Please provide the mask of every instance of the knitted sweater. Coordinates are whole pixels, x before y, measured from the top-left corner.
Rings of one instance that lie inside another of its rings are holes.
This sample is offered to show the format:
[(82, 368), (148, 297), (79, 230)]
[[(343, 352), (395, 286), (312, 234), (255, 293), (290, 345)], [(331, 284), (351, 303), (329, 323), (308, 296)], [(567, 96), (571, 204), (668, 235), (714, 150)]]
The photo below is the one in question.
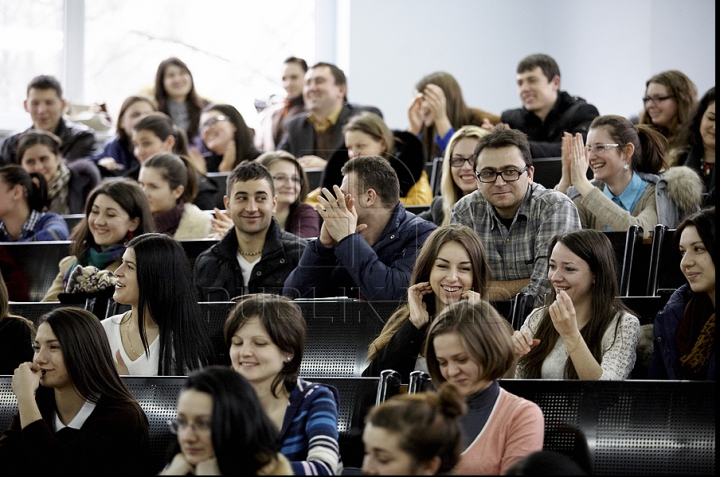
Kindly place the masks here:
[(339, 475), (342, 470), (338, 439), (338, 416), (339, 400), (337, 390), (333, 387), (311, 382), (298, 378), (297, 385), (291, 393), (280, 436), (282, 444), (281, 453), (290, 460), (294, 475)]
[(501, 389), (488, 421), (475, 439), (461, 455), (459, 462), (453, 470), (456, 475), (502, 475), (516, 462), (530, 453), (542, 450), (544, 435), (544, 419), (541, 409), (534, 403)]

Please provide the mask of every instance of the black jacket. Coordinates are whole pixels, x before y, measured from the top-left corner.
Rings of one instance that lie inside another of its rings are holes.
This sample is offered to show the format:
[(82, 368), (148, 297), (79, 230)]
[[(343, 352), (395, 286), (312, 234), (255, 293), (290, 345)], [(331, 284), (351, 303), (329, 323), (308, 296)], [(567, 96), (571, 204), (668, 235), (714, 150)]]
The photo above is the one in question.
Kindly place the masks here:
[(254, 266), (249, 285), (244, 283), (241, 269), (236, 258), (238, 245), (236, 231), (234, 226), (220, 242), (198, 256), (194, 265), (195, 286), (200, 301), (228, 301), (234, 297), (252, 293), (270, 293), (280, 295), (286, 278), (297, 266), (303, 252), (307, 245), (307, 241), (280, 228), (275, 218), (273, 218), (267, 234), (261, 258)]
[[(308, 155), (317, 155), (315, 141), (315, 131), (314, 127), (307, 119), (307, 112), (303, 112), (294, 116), (287, 121), (285, 125), (285, 135), (277, 149), (289, 152), (298, 158)], [(337, 150), (344, 147), (344, 136), (341, 130), (351, 117), (363, 111), (370, 111), (382, 117), (382, 113), (376, 107), (354, 105), (347, 103), (343, 107), (334, 128), (333, 135), (333, 150)]]
[(523, 107), (516, 109), (504, 111), (501, 116), (501, 122), (508, 124), (513, 129), (518, 129), (526, 134), (530, 143), (532, 158), (551, 157), (561, 157), (561, 143), (564, 131), (572, 134), (581, 133), (585, 140), (592, 120), (599, 115), (597, 108), (576, 96), (571, 96), (566, 92), (560, 91), (555, 106), (549, 113), (544, 122), (536, 115)]
[[(63, 141), (60, 149), (63, 157), (69, 162), (79, 159), (92, 156), (96, 148), (95, 131), (82, 123), (75, 123), (62, 117), (53, 133)], [(6, 138), (2, 144), (0, 152), (0, 165), (14, 164), (19, 138), (25, 131), (11, 135)]]

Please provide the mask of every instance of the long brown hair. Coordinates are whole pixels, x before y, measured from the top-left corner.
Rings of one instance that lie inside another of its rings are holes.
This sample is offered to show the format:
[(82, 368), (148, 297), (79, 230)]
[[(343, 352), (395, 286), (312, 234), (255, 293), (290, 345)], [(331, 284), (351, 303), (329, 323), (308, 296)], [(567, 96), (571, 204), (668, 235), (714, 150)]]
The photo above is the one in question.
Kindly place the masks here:
[[(467, 106), (463, 98), (461, 89), (456, 79), (451, 74), (441, 71), (429, 74), (422, 78), (415, 86), (417, 92), (422, 93), (428, 84), (434, 84), (440, 87), (444, 92), (446, 99), (446, 111), (448, 119), (455, 130), (457, 130), (464, 125), (473, 124), (480, 126), (477, 122), (471, 108)], [(434, 125), (427, 127), (423, 125), (422, 130), (422, 141), (429, 161), (438, 156), (441, 152), (434, 141), (436, 133), (436, 129)]]
[(666, 138), (651, 126), (643, 124), (634, 125), (624, 117), (616, 115), (597, 116), (592, 122), (589, 129), (605, 127), (610, 135), (613, 141), (623, 147), (630, 143), (635, 147), (631, 160), (631, 165), (634, 171), (653, 174), (658, 174), (665, 170), (667, 166), (665, 159), (668, 143)]
[(200, 115), (203, 108), (208, 102), (202, 99), (196, 91), (193, 77), (187, 65), (181, 60), (175, 57), (171, 57), (162, 61), (159, 65), (156, 73), (155, 84), (155, 99), (157, 103), (158, 110), (170, 116), (170, 109), (169, 105), (170, 99), (164, 84), (164, 78), (167, 68), (172, 65), (177, 66), (189, 74), (191, 81), (191, 89), (185, 100), (190, 121), (186, 134), (190, 141), (199, 134), (199, 127)]
[[(490, 272), (484, 247), (478, 235), (469, 227), (462, 225), (449, 225), (439, 227), (426, 239), (418, 255), (410, 280), (410, 286), (422, 282), (427, 282), (441, 247), (449, 242), (455, 242), (461, 244), (465, 249), (470, 257), (473, 274), (473, 283), (472, 290), (478, 293), (484, 298), (487, 294), (487, 289), (490, 278)], [(368, 347), (368, 360), (372, 360), (389, 342), (395, 333), (410, 316), (409, 305), (406, 303), (396, 310), (386, 322), (379, 336)], [(436, 312), (434, 294), (427, 296), (433, 298), (426, 301), (428, 312), (432, 317)]]
[(36, 331), (33, 323), (25, 318), (17, 315), (10, 314), (9, 305), (9, 294), (1, 271), (0, 274), (0, 324), (6, 319), (16, 319), (21, 321), (27, 325), (30, 329), (32, 338), (34, 338)]
[[(618, 297), (618, 288), (615, 255), (610, 241), (606, 235), (601, 232), (589, 229), (577, 231), (555, 236), (550, 242), (548, 248), (548, 257), (550, 257), (555, 246), (560, 243), (567, 247), (571, 252), (587, 263), (594, 278), (592, 289), (590, 320), (580, 330), (581, 335), (597, 362), (602, 363), (602, 338), (618, 312), (630, 312)], [(554, 348), (559, 336), (552, 322), (549, 312), (549, 305), (556, 300), (556, 291), (552, 288), (546, 299), (546, 305), (541, 311), (542, 317), (534, 338), (540, 339), (540, 343), (532, 348), (528, 354), (521, 357), (518, 364), (526, 368), (529, 379), (540, 379), (542, 363)], [(566, 361), (564, 375), (566, 379), (578, 379), (578, 374), (569, 356)], [(616, 320), (615, 339), (617, 338), (620, 320)]]

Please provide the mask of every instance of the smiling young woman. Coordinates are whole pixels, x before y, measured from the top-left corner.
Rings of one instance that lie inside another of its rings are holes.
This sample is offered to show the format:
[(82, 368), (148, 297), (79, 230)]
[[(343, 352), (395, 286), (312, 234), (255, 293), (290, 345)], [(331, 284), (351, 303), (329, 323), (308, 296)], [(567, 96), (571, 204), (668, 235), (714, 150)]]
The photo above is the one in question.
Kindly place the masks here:
[(618, 292), (615, 257), (610, 241), (603, 233), (592, 230), (582, 230), (553, 237), (548, 247), (549, 264), (548, 277), (553, 287), (546, 300), (546, 306), (534, 310), (528, 317), (520, 330), (513, 333), (513, 340), (518, 361), (515, 377), (522, 379), (555, 379), (620, 380), (628, 377), (635, 363), (639, 326), (639, 319), (632, 315), (617, 296)]
[(715, 209), (714, 205), (688, 217), (676, 229), (675, 235), (682, 256), (681, 269), (688, 282), (673, 293), (664, 309), (657, 315), (654, 321), (653, 334), (654, 350), (648, 370), (648, 379), (669, 379), (714, 380), (716, 363), (714, 339), (715, 333), (715, 285), (716, 281), (715, 264)]
[(338, 393), (334, 387), (306, 381), (298, 376), (305, 343), (306, 325), (299, 306), (287, 298), (268, 294), (251, 294), (242, 298), (228, 316), (224, 329), (225, 342), (229, 349), (233, 369), (247, 379), (256, 391), (263, 409), (280, 434), (279, 440), (282, 444), (281, 453), (289, 460), (296, 475), (328, 475), (339, 474), (342, 470), (338, 444)]
[(461, 300), (476, 300), (486, 297), (489, 275), (484, 246), (477, 235), (469, 227), (457, 225), (440, 226), (428, 237), (419, 254), (411, 277), (407, 304), (402, 305), (388, 320), (380, 334), (369, 346), (368, 358), (371, 362), (363, 372), (363, 376), (379, 376), (384, 369), (394, 369), (401, 374), (403, 382), (407, 382), (410, 373), (419, 366), (421, 370), (425, 366), (419, 357), (429, 323), (448, 305)]
[(13, 373), (12, 388), (18, 402), (18, 408), (9, 427), (0, 438), (0, 460), (7, 475), (27, 473), (69, 475), (145, 475), (153, 471), (150, 467), (150, 450), (147, 419), (143, 411), (116, 373), (107, 339), (98, 319), (91, 313), (83, 309), (60, 307), (42, 317), (33, 344), (35, 350), (32, 362), (23, 363)]

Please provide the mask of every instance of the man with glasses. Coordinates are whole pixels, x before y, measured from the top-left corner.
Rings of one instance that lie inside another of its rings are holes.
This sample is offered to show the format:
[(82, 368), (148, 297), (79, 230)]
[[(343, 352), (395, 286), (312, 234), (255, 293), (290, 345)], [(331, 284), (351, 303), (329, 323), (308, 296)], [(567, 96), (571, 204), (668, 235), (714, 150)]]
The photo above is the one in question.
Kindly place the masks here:
[(581, 223), (576, 206), (566, 195), (533, 182), (534, 171), (529, 143), (525, 134), (499, 124), (487, 135), (480, 138), (474, 152), (478, 190), (460, 199), (453, 207), (450, 222), (469, 226), (479, 235), (484, 244), (492, 276), (489, 293), (489, 300), (510, 299), (519, 292), (528, 293), (534, 297), (536, 306), (542, 305), (550, 287), (547, 277), (548, 267), (547, 245), (553, 236), (581, 229)]
[[(561, 77), (559, 67), (553, 58), (544, 54), (533, 54), (523, 59), (518, 65), (516, 78), (520, 98), (523, 104), (522, 108), (507, 110), (501, 114), (501, 122), (507, 124), (510, 128), (520, 130), (528, 136), (532, 158), (561, 157), (561, 144), (563, 133), (568, 132), (572, 134), (581, 133), (585, 140), (590, 123), (599, 115), (598, 109), (581, 98), (560, 90)], [(492, 127), (488, 122), (482, 126), (488, 129)]]

